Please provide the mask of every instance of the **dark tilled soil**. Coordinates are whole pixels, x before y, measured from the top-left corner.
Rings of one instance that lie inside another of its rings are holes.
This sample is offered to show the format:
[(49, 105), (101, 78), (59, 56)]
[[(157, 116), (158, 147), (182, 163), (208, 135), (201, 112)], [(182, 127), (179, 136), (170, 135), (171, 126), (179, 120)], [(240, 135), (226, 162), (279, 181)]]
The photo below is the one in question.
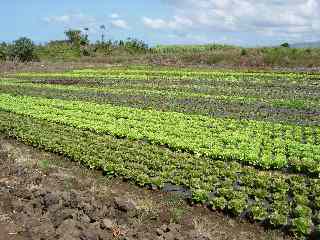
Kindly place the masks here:
[(29, 147), (12, 140), (0, 137), (0, 240), (18, 240), (33, 239), (38, 240), (53, 239), (68, 240), (131, 239), (152, 240), (161, 239), (165, 240), (194, 239), (204, 240), (209, 239), (225, 240), (230, 239), (244, 240), (281, 239), (290, 239), (282, 236), (279, 232), (264, 231), (260, 226), (227, 217), (223, 215), (200, 206), (190, 206), (176, 195), (144, 189), (118, 179), (104, 177), (101, 172), (88, 170), (65, 158)]

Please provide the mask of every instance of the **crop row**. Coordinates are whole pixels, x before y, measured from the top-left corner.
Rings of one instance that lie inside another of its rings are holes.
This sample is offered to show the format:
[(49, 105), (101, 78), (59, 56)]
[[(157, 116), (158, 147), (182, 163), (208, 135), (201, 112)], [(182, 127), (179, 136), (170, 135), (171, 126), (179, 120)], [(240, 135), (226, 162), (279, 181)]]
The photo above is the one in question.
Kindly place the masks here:
[(284, 98), (314, 98), (318, 99), (319, 95), (320, 87), (318, 84), (299, 83), (289, 84), (285, 81), (252, 81), (248, 80), (242, 81), (225, 81), (223, 78), (211, 80), (195, 78), (196, 79), (186, 79), (182, 80), (176, 79), (163, 79), (159, 78), (149, 79), (132, 79), (123, 77), (118, 79), (111, 76), (102, 78), (98, 77), (100, 76), (87, 78), (83, 77), (79, 78), (70, 76), (68, 77), (61, 73), (61, 76), (57, 77), (47, 76), (41, 76), (30, 74), (29, 77), (19, 77), (19, 81), (24, 82), (43, 83), (69, 85), (100, 86), (134, 87), (138, 88), (142, 87), (155, 89), (159, 88), (164, 89), (167, 87), (169, 89), (178, 89), (184, 91), (188, 91), (202, 93), (214, 93), (222, 91), (226, 94), (232, 95), (233, 94), (238, 95), (255, 96), (267, 98), (269, 97)]
[(172, 112), (160, 112), (152, 110), (143, 110), (124, 107), (116, 107), (109, 105), (103, 105), (78, 101), (68, 101), (22, 96), (13, 96), (5, 94), (0, 94), (0, 109), (7, 111), (25, 115), (40, 119), (76, 127), (82, 129), (89, 129), (94, 132), (110, 134), (117, 137), (124, 137), (135, 140), (145, 140), (154, 144), (164, 145), (174, 150), (181, 150), (226, 161), (236, 161), (266, 169), (272, 168), (277, 169), (284, 169), (288, 168), (292, 171), (318, 175), (320, 171), (320, 158), (319, 127), (303, 127), (265, 122), (224, 119), (216, 119), (203, 116), (189, 115)]
[(59, 73), (19, 73), (8, 75), (13, 77), (34, 78), (57, 78), (66, 77), (84, 79), (118, 79), (141, 80), (161, 79), (166, 80), (191, 80), (195, 79), (216, 80), (232, 82), (247, 81), (259, 83), (277, 83), (281, 82), (287, 85), (298, 85), (296, 84), (305, 85), (317, 85), (319, 75), (314, 75), (291, 73), (286, 74), (272, 73), (257, 73), (235, 72), (217, 72), (211, 71), (209, 72), (177, 70), (159, 70), (137, 69), (128, 69), (122, 68), (118, 69), (110, 68), (111, 69), (97, 70), (77, 70)]
[(158, 90), (153, 88), (144, 88), (140, 89), (133, 86), (126, 86), (126, 88), (118, 88), (117, 86), (107, 87), (86, 87), (77, 85), (59, 86), (59, 84), (50, 84), (46, 85), (40, 84), (36, 84), (25, 82), (21, 83), (14, 80), (7, 80), (3, 79), (1, 82), (2, 89), (5, 86), (13, 86), (30, 87), (44, 89), (48, 88), (50, 89), (63, 90), (77, 92), (82, 92), (86, 91), (91, 92), (98, 94), (105, 93), (120, 95), (147, 96), (157, 96), (161, 97), (168, 96), (175, 99), (198, 99), (215, 100), (231, 104), (235, 103), (246, 104), (257, 104), (272, 107), (277, 107), (289, 109), (304, 110), (316, 113), (320, 106), (318, 101), (303, 99), (265, 99), (247, 96), (235, 95), (236, 94), (226, 95), (222, 95), (221, 93), (217, 95), (211, 95), (199, 93), (179, 91)]
[(167, 183), (184, 186), (191, 190), (193, 202), (208, 203), (212, 209), (224, 211), (235, 216), (239, 216), (271, 226), (288, 230), (299, 236), (308, 235), (314, 228), (319, 228), (320, 220), (320, 180), (304, 176), (286, 175), (274, 172), (261, 172), (253, 168), (242, 166), (235, 162), (224, 162), (203, 156), (179, 152), (173, 152), (167, 149), (139, 141), (134, 141), (127, 139), (117, 139), (108, 135), (99, 134), (86, 130), (58, 124), (21, 115), (0, 111), (0, 131), (5, 134), (19, 139), (28, 144), (66, 156), (91, 168), (104, 170), (107, 174), (121, 176), (126, 179), (131, 180), (142, 186), (157, 186), (161, 188)]
[(122, 88), (116, 86), (110, 87), (87, 87), (70, 85), (66, 86), (62, 86), (58, 84), (49, 84), (23, 83), (12, 80), (7, 80), (3, 79), (0, 83), (2, 86), (5, 85), (19, 86), (22, 85), (26, 87), (57, 89), (61, 90), (80, 91), (89, 91), (99, 93), (106, 93), (126, 95), (137, 95), (152, 96), (156, 95), (161, 96), (169, 96), (173, 98), (202, 98), (215, 100), (233, 103), (238, 102), (242, 104), (262, 103), (271, 106), (289, 108), (297, 109), (302, 110), (315, 110), (320, 108), (320, 104), (318, 100), (298, 99), (274, 99), (276, 98), (269, 99), (265, 99), (256, 97), (237, 95), (233, 94), (223, 95), (220, 93), (214, 95), (194, 92), (182, 91), (179, 89), (171, 89), (166, 88), (162, 89), (152, 88), (146, 88), (141, 86), (137, 88), (133, 86)]
[(311, 111), (304, 111), (291, 108), (287, 109), (282, 107), (274, 107), (260, 102), (256, 103), (244, 104), (244, 101), (234, 101), (218, 100), (210, 98), (192, 97), (175, 97), (168, 94), (149, 94), (147, 95), (143, 92), (137, 92), (129, 94), (127, 91), (97, 91), (90, 88), (84, 87), (72, 91), (70, 87), (58, 86), (50, 86), (42, 84), (31, 85), (22, 83), (15, 83), (11, 82), (8, 84), (3, 82), (0, 85), (0, 93), (5, 93), (13, 95), (21, 95), (70, 100), (78, 100), (102, 103), (106, 103), (118, 106), (124, 106), (145, 109), (152, 109), (162, 111), (169, 111), (180, 112), (188, 114), (204, 115), (216, 117), (243, 119), (263, 120), (275, 122), (282, 122), (303, 125), (317, 125), (320, 121), (320, 114), (317, 114), (317, 110)]
[(202, 77), (219, 76), (228, 77), (226, 76), (245, 77), (257, 77), (262, 79), (271, 77), (272, 78), (295, 79), (301, 79), (306, 78), (308, 79), (319, 78), (320, 74), (318, 73), (297, 73), (289, 72), (285, 73), (279, 72), (257, 72), (225, 70), (222, 71), (209, 69), (205, 70), (201, 69), (179, 68), (180, 69), (168, 68), (158, 68), (146, 67), (134, 68), (125, 68), (121, 67), (119, 68), (97, 69), (90, 69), (72, 70), (71, 73), (90, 73), (107, 74), (111, 72), (118, 73), (143, 74), (151, 75), (155, 75), (178, 76)]
[[(169, 80), (99, 80), (90, 80), (69, 78), (65, 79), (61, 78), (56, 80), (52, 79), (43, 80), (33, 80), (32, 83), (35, 83), (69, 85), (74, 85), (90, 87), (98, 87), (102, 88), (104, 87), (113, 88), (143, 90), (149, 90), (173, 92), (195, 94), (200, 94), (213, 96), (226, 95), (224, 96), (242, 97), (256, 99), (267, 99), (296, 100), (315, 101), (319, 106), (320, 88), (313, 86), (279, 86), (271, 84), (264, 85), (262, 84), (253, 84), (249, 82), (233, 83), (222, 81), (209, 81), (189, 80), (185, 81)], [(19, 82), (23, 82), (27, 83), (32, 81), (23, 80)]]

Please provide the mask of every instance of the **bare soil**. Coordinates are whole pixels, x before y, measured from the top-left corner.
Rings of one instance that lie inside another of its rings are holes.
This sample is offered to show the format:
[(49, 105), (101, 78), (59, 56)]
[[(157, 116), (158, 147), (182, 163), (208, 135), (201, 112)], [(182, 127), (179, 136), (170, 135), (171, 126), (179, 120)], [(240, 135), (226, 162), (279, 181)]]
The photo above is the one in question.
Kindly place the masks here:
[(0, 240), (25, 240), (29, 239), (42, 240), (50, 239), (71, 240), (139, 239), (143, 240), (154, 239), (172, 240), (187, 239), (207, 240), (212, 239), (231, 240), (290, 239), (275, 231), (266, 231), (258, 225), (230, 218), (218, 212), (213, 212), (202, 206), (191, 206), (177, 195), (172, 193), (165, 193), (158, 190), (149, 190), (124, 182), (120, 179), (105, 176), (100, 172), (87, 169), (65, 158), (24, 145), (12, 139), (0, 137)]
[[(96, 62), (91, 60), (83, 61), (85, 60), (74, 62), (31, 62), (27, 63), (13, 62), (8, 61), (6, 62), (0, 62), (0, 76), (5, 73), (26, 72), (58, 72), (79, 69), (86, 69), (88, 68), (93, 69), (98, 68), (98, 69), (111, 67), (112, 66), (123, 66), (135, 64), (139, 65), (143, 64), (140, 62), (116, 63)], [(211, 65), (205, 64), (187, 64), (179, 62), (165, 62), (144, 63), (148, 65), (174, 67), (189, 67), (210, 69), (243, 70), (253, 70), (251, 71), (260, 70), (270, 71), (301, 72), (309, 72), (320, 73), (320, 67), (294, 67), (296, 68), (288, 67), (270, 67), (264, 66), (260, 67), (243, 65), (245, 66), (237, 66), (221, 64), (215, 64)]]
[(0, 62), (0, 74), (3, 73), (25, 72), (55, 72), (71, 70), (85, 68), (106, 68), (112, 66), (117, 66), (106, 63), (102, 63), (78, 62), (67, 62), (69, 63), (61, 62), (26, 62), (28, 63), (12, 62), (9, 61), (5, 62)]

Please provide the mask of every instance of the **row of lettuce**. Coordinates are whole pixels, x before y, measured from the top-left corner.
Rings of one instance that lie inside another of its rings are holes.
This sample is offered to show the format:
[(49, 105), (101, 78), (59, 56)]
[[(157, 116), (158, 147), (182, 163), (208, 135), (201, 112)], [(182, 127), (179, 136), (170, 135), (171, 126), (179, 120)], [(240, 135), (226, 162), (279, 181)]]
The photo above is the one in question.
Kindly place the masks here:
[(154, 78), (144, 78), (142, 74), (135, 75), (124, 73), (121, 74), (107, 73), (103, 75), (95, 73), (89, 76), (81, 73), (75, 74), (68, 72), (63, 72), (59, 73), (24, 73), (12, 75), (24, 81), (29, 81), (44, 83), (76, 84), (97, 85), (101, 86), (125, 88), (130, 87), (142, 89), (162, 90), (188, 92), (216, 95), (222, 91), (224, 95), (230, 95), (254, 97), (268, 98), (282, 98), (286, 99), (297, 98), (310, 98), (317, 99), (320, 87), (317, 80), (310, 82), (309, 81), (297, 80), (289, 82), (285, 79), (281, 80), (271, 78), (267, 81), (263, 81), (259, 79), (252, 80), (248, 79), (243, 79), (243, 81), (228, 81), (228, 78), (218, 78), (210, 79), (195, 77), (188, 79), (178, 79), (170, 78), (161, 79), (165, 77), (161, 75)]
[[(0, 111), (0, 130), (2, 134), (17, 138), (28, 144), (63, 155), (80, 162), (93, 169), (103, 169), (107, 174), (120, 176), (128, 180), (134, 181), (142, 186), (157, 186), (161, 188), (167, 183), (184, 186), (190, 189), (192, 193), (192, 198), (194, 202), (206, 203), (213, 209), (259, 222), (272, 227), (281, 228), (298, 236), (306, 236), (320, 227), (320, 179), (299, 175), (287, 175), (270, 171), (266, 172), (243, 166), (233, 161), (222, 161), (205, 156), (176, 151), (139, 141), (135, 141), (125, 138), (121, 139), (94, 131), (74, 119), (72, 125), (67, 121), (63, 124), (54, 123), (62, 121), (50, 119), (51, 113), (45, 116), (40, 110), (37, 115), (25, 112), (21, 116), (21, 110), (13, 112)], [(64, 104), (55, 102), (56, 113), (63, 113), (56, 109), (67, 109), (76, 103)], [(21, 99), (10, 99), (17, 101), (20, 105), (27, 104), (23, 109), (34, 109), (35, 105), (28, 104)], [(39, 99), (33, 99), (37, 102), (47, 110), (47, 105)], [(121, 109), (115, 109), (114, 115), (122, 117)], [(254, 123), (246, 122), (242, 127), (249, 127)], [(235, 123), (231, 121), (228, 126), (231, 130)], [(80, 109), (75, 109), (74, 114), (81, 114)], [(2, 95), (0, 101), (2, 104), (4, 99)], [(205, 126), (209, 122), (203, 121)], [(98, 112), (98, 107), (93, 109)], [(219, 122), (213, 121), (218, 126)], [(7, 104), (12, 105), (8, 100)], [(72, 119), (62, 115), (67, 119)]]
[(185, 91), (178, 89), (177, 90), (173, 88), (169, 89), (168, 87), (162, 88), (147, 88), (143, 86), (125, 86), (124, 88), (115, 86), (102, 87), (88, 86), (85, 87), (77, 85), (44, 84), (24, 82), (20, 82), (19, 80), (11, 79), (1, 79), (0, 86), (17, 86), (38, 88), (43, 89), (47, 88), (52, 89), (74, 91), (74, 92), (86, 90), (85, 91), (100, 93), (122, 94), (129, 95), (136, 95), (155, 96), (153, 95), (162, 96), (169, 96), (173, 98), (200, 98), (216, 100), (222, 101), (226, 101), (232, 103), (240, 102), (243, 104), (252, 104), (259, 103), (264, 104), (275, 107), (280, 106), (288, 108), (301, 109), (301, 110), (316, 109), (320, 107), (320, 100), (315, 97), (313, 100), (307, 99), (278, 99), (273, 96), (273, 98), (263, 98), (255, 96), (251, 96), (235, 95), (234, 94), (228, 95), (219, 94), (209, 94)]
[(173, 150), (186, 151), (195, 154), (225, 161), (236, 161), (263, 169), (280, 169), (286, 171), (307, 174), (311, 176), (319, 176), (320, 170), (320, 126), (297, 126), (258, 121), (222, 119), (196, 115), (189, 115), (173, 112), (163, 112), (151, 110), (145, 110), (77, 101), (69, 101), (26, 96), (14, 96), (6, 94), (0, 94), (0, 110), (20, 114), (47, 121), (75, 127), (81, 129), (87, 129), (96, 133), (107, 134), (122, 138), (127, 138), (133, 140), (143, 140), (149, 143), (166, 146)]
[[(286, 98), (279, 98), (275, 95), (264, 99), (260, 97), (253, 97), (241, 95), (242, 88), (239, 88), (238, 95), (233, 92), (224, 94), (221, 90), (220, 93), (211, 95), (184, 91), (170, 91), (166, 89), (154, 89), (153, 87), (147, 88), (130, 85), (120, 84), (113, 82), (108, 86), (95, 86), (79, 84), (78, 80), (63, 80), (53, 81), (47, 80), (42, 83), (35, 83), (13, 79), (0, 79), (0, 93), (6, 93), (16, 95), (40, 96), (50, 98), (57, 98), (69, 100), (82, 100), (101, 103), (107, 103), (116, 105), (148, 109), (150, 108), (161, 111), (171, 111), (218, 117), (229, 117), (234, 118), (264, 120), (268, 121), (292, 123), (302, 125), (316, 125), (320, 120), (320, 105), (316, 99), (316, 96), (307, 96), (311, 92), (307, 89), (305, 94), (301, 93), (300, 99), (296, 98), (296, 91), (292, 92), (292, 99)], [(257, 93), (261, 92), (258, 88)]]
[[(127, 89), (157, 91), (165, 91), (169, 93), (183, 93), (188, 94), (191, 96), (198, 94), (195, 96), (217, 96), (222, 95), (261, 99), (288, 99), (286, 100), (301, 98), (303, 99), (307, 97), (310, 100), (319, 100), (319, 89), (314, 86), (308, 86), (304, 87), (298, 86), (297, 87), (289, 86), (284, 87), (275, 85), (252, 84), (248, 82), (244, 83), (230, 83), (221, 81), (209, 82), (205, 80), (199, 80), (177, 81), (173, 80), (169, 81), (161, 80), (113, 80), (115, 79), (104, 80), (94, 79), (90, 80), (71, 78), (69, 79), (64, 77), (60, 79), (20, 80), (11, 79), (11, 82), (28, 83), (36, 83), (60, 85), (76, 85), (86, 87), (98, 87), (103, 89), (108, 88)], [(1, 81), (5, 82), (6, 78)]]
[(105, 69), (91, 69), (75, 70), (64, 72), (48, 72), (42, 73), (30, 72), (11, 74), (7, 76), (27, 78), (38, 77), (44, 78), (46, 77), (55, 78), (65, 77), (80, 78), (110, 79), (126, 79), (131, 80), (135, 79), (140, 80), (162, 79), (173, 80), (190, 80), (195, 79), (218, 80), (233, 82), (244, 81), (248, 81), (261, 83), (276, 82), (284, 82), (287, 84), (316, 84), (320, 74), (292, 73), (279, 73), (271, 72), (267, 73), (251, 72), (213, 71), (196, 71), (189, 69), (178, 69), (180, 70), (173, 69), (167, 70), (143, 68), (145, 69), (115, 68), (109, 68)]
[(22, 82), (27, 82), (47, 84), (76, 85), (88, 87), (113, 88), (122, 89), (147, 90), (166, 91), (170, 93), (172, 92), (190, 94), (190, 95), (197, 94), (200, 96), (208, 96), (206, 95), (215, 96), (223, 95), (230, 96), (240, 96), (248, 98), (269, 99), (285, 99), (283, 100), (299, 99), (318, 100), (319, 103), (319, 94), (320, 88), (315, 86), (280, 86), (272, 84), (261, 84), (246, 82), (238, 83), (218, 81), (198, 80), (188, 80), (184, 81), (174, 80), (169, 81), (160, 79), (156, 80), (116, 80), (112, 79), (106, 80), (93, 79), (89, 80), (83, 79), (62, 79), (19, 80)]

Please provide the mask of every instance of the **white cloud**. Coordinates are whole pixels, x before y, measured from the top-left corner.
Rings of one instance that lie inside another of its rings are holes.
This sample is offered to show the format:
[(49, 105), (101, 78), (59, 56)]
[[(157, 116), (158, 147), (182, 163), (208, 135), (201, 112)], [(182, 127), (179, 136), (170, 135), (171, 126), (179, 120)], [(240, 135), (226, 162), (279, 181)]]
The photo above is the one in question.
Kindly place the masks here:
[(65, 15), (61, 16), (57, 16), (43, 18), (45, 19), (43, 20), (49, 23), (66, 23), (70, 22), (71, 18), (69, 17), (71, 16)]
[(85, 28), (89, 28), (90, 33), (91, 32), (95, 32), (97, 29), (97, 19), (94, 17), (86, 15), (82, 13), (75, 13), (71, 14), (66, 14), (59, 16), (52, 16), (44, 18), (44, 21), (50, 24), (61, 24), (65, 27), (70, 28), (81, 28), (81, 29)]
[(174, 9), (174, 15), (171, 19), (143, 17), (142, 21), (146, 27), (153, 29), (173, 30), (177, 30), (189, 32), (191, 31), (214, 32), (226, 32), (254, 34), (273, 36), (272, 35), (282, 36), (285, 38), (299, 38), (303, 39), (317, 35), (320, 38), (320, 0), (263, 0), (259, 1), (253, 0), (225, 0), (221, 1), (213, 0), (161, 0)]
[(167, 24), (165, 20), (161, 19), (154, 19), (146, 17), (143, 17), (142, 20), (145, 26), (146, 26), (153, 29), (159, 29), (166, 28), (167, 26)]
[(120, 18), (119, 14), (115, 13), (112, 13), (110, 16), (110, 18), (115, 19)]
[(175, 33), (173, 34), (169, 34), (168, 36), (169, 38), (177, 40), (186, 44), (191, 43), (195, 44), (199, 43), (210, 42), (206, 35), (202, 34), (193, 34), (189, 33), (185, 34)]
[(111, 20), (110, 18), (104, 21), (99, 20), (96, 18), (92, 16), (81, 13), (73, 13), (71, 14), (66, 14), (59, 16), (52, 16), (44, 18), (43, 20), (49, 24), (57, 24), (62, 25), (66, 28), (75, 28), (80, 29), (89, 28), (89, 32), (92, 34), (96, 34), (100, 32), (99, 27), (100, 26), (105, 22), (105, 23), (109, 23), (112, 27), (117, 28), (124, 29), (128, 29), (130, 28), (126, 20), (120, 18), (119, 14), (114, 13), (110, 15)]
[(171, 29), (175, 30), (192, 27), (193, 26), (193, 22), (188, 18), (184, 16), (173, 16), (175, 17), (171, 20), (155, 19), (154, 19), (147, 17), (143, 17), (142, 20), (145, 26), (146, 26), (153, 29)]
[(110, 22), (112, 27), (123, 29), (129, 29), (129, 26), (126, 20), (122, 19), (118, 13), (113, 13), (109, 16), (112, 20)]
[(113, 27), (124, 29), (129, 29), (128, 23), (124, 20), (122, 19), (115, 19), (117, 20), (112, 20), (111, 23)]

